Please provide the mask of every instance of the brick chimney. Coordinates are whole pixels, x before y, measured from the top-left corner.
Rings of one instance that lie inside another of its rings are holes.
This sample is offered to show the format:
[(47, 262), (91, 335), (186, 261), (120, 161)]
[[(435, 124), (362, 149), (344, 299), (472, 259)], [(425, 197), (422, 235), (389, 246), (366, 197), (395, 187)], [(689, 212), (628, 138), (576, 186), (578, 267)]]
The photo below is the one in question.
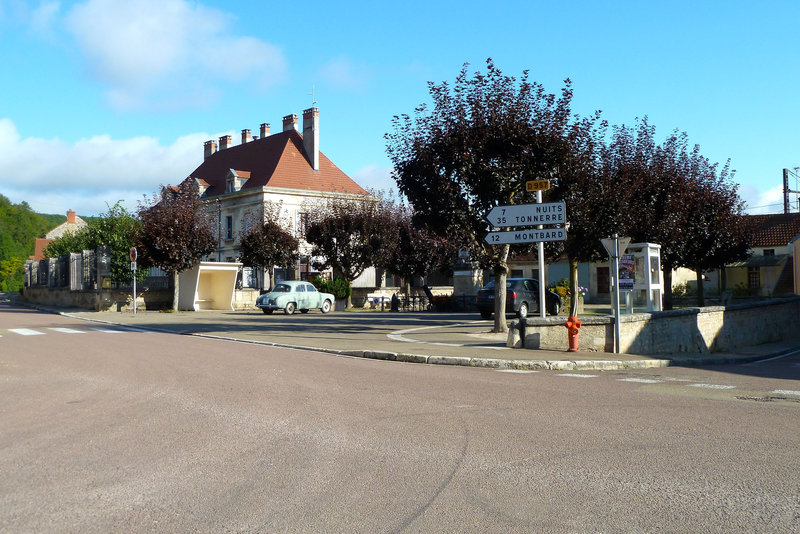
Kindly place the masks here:
[(232, 136), (228, 135), (226, 135), (219, 138), (219, 149), (220, 151), (231, 147), (232, 145)]
[(270, 124), (268, 123), (262, 123), (260, 126), (260, 138), (264, 138), (270, 135)]
[(303, 111), (303, 143), (307, 158), (312, 167), (315, 171), (319, 171), (319, 111), (317, 107), (313, 107)]
[(298, 118), (297, 114), (293, 114), (283, 117), (283, 132), (289, 131), (289, 130), (293, 129), (297, 131), (298, 129)]
[(204, 142), (204, 159), (208, 159), (212, 155), (215, 153), (217, 148), (216, 141), (212, 140)]
[(251, 141), (252, 140), (251, 136), (251, 132), (250, 129), (243, 129), (241, 132), (241, 144), (245, 144)]
[(69, 224), (76, 224), (76, 214), (77, 213), (70, 209), (67, 212), (67, 221), (65, 221)]

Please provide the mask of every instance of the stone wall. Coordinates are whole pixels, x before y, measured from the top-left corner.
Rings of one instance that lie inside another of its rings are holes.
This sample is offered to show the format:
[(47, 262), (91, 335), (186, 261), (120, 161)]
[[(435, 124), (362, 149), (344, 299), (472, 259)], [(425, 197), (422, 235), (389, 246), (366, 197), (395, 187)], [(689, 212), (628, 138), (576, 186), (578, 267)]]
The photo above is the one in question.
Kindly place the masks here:
[[(23, 297), (30, 302), (44, 305), (67, 308), (77, 308), (101, 311), (133, 311), (132, 296), (131, 291), (109, 290), (101, 290), (73, 291), (68, 288), (27, 287), (23, 289)], [(137, 310), (157, 310), (171, 307), (172, 299), (172, 290), (150, 290), (142, 293), (137, 293)]]
[[(623, 315), (620, 323), (621, 339), (620, 344), (621, 352), (644, 355), (723, 352), (741, 347), (781, 341), (800, 337), (800, 330), (792, 324), (800, 315), (800, 296), (727, 306), (717, 306), (628, 315)], [(523, 345), (524, 336), (524, 347), (532, 349), (566, 350), (568, 345), (567, 334), (563, 318), (549, 317), (545, 318), (531, 318), (511, 323), (507, 346), (519, 348)], [(579, 337), (579, 346), (582, 351), (614, 352), (614, 318), (610, 316), (583, 316)]]

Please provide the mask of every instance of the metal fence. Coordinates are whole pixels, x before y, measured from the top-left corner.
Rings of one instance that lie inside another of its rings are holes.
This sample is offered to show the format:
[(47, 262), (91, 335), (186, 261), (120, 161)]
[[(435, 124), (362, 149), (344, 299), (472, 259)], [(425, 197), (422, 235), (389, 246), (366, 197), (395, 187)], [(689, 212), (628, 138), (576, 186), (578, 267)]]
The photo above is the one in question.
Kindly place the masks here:
[[(108, 249), (100, 248), (96, 250), (85, 250), (56, 258), (50, 258), (38, 261), (28, 261), (25, 266), (24, 280), (27, 287), (68, 288), (72, 291), (87, 291), (105, 289), (130, 289), (132, 284), (118, 284), (111, 280), (110, 275), (111, 258)], [(138, 286), (143, 290), (149, 290), (168, 289), (172, 287), (172, 277), (160, 269), (151, 267), (143, 283)]]

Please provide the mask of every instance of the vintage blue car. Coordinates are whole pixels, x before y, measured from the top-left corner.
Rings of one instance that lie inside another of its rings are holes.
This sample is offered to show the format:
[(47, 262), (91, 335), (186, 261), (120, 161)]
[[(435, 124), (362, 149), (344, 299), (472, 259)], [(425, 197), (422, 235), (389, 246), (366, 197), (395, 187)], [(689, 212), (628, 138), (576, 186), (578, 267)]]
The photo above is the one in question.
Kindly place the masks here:
[(258, 297), (255, 305), (266, 314), (270, 314), (277, 310), (282, 309), (289, 316), (299, 309), (301, 313), (306, 313), (313, 308), (318, 308), (324, 313), (329, 313), (336, 299), (332, 294), (319, 292), (311, 283), (303, 281), (284, 281), (278, 283), (269, 292)]

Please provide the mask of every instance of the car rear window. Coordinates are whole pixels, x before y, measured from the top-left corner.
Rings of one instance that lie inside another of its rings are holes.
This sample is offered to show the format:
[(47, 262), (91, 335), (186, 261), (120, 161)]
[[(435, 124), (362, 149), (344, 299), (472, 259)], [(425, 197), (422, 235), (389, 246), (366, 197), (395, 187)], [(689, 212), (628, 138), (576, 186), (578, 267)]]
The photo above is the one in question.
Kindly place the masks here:
[(291, 292), (291, 286), (290, 286), (286, 284), (277, 284), (273, 290), (273, 292)]

